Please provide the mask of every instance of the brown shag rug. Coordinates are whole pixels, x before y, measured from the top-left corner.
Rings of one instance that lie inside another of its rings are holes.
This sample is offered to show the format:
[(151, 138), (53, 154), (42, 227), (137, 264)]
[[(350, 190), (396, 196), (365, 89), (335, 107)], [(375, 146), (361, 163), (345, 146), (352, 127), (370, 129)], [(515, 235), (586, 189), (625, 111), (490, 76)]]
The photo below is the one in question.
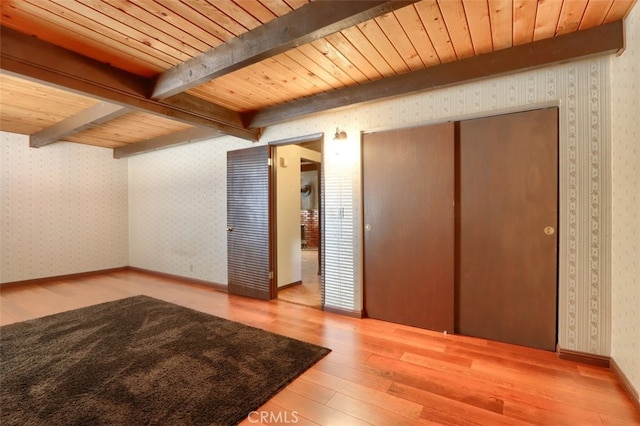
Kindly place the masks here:
[(137, 296), (0, 327), (0, 425), (231, 425), (236, 424), (328, 353), (329, 349), (279, 335), (145, 296)]

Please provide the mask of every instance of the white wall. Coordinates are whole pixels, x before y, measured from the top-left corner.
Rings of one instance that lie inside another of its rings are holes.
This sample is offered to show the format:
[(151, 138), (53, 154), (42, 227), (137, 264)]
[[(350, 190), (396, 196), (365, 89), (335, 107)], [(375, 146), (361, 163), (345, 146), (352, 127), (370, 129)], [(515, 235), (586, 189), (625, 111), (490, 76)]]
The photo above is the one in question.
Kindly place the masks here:
[(640, 76), (640, 6), (636, 5), (626, 21), (627, 48), (621, 56), (612, 60), (612, 89), (611, 94), (612, 142), (611, 179), (612, 192), (612, 357), (628, 378), (637, 392), (640, 392)]
[(112, 150), (77, 144), (61, 142), (37, 149), (29, 148), (28, 136), (0, 132), (0, 283), (4, 283), (122, 267), (128, 265), (127, 160), (115, 161), (112, 157)]
[(227, 285), (226, 180), (226, 151), (252, 146), (249, 142), (230, 137), (210, 140), (135, 156), (129, 158), (129, 264), (135, 267)]
[[(300, 200), (300, 148), (296, 144), (276, 147), (276, 205), (277, 253), (276, 257), (277, 267), (277, 283), (279, 287), (301, 281), (301, 240), (299, 204)], [(281, 162), (285, 161), (285, 167)]]
[[(277, 233), (277, 283), (278, 287), (302, 281), (301, 266), (301, 231), (300, 210), (301, 196), (300, 189), (301, 181), (300, 160), (304, 158), (321, 162), (321, 154), (296, 145), (286, 145), (276, 147), (276, 211), (277, 221), (276, 225)], [(285, 161), (286, 167), (282, 165), (281, 161)]]

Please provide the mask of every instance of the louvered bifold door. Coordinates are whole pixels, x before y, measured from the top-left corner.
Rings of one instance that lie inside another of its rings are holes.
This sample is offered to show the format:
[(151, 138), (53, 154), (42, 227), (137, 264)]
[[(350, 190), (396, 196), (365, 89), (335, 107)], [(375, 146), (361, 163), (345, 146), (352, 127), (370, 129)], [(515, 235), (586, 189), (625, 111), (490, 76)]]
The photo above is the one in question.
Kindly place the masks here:
[(271, 175), (269, 163), (270, 147), (266, 145), (227, 152), (227, 225), (228, 247), (228, 292), (230, 293), (268, 300), (273, 298), (270, 274), (272, 262), (270, 243), (270, 189)]

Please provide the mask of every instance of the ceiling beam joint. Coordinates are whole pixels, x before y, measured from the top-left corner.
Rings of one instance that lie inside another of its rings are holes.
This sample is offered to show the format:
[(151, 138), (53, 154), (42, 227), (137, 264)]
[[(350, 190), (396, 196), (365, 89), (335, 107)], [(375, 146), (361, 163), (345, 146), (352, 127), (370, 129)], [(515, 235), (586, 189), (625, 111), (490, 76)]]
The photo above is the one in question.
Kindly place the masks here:
[(366, 0), (352, 1), (317, 0), (234, 38), (223, 44), (173, 67), (158, 76), (151, 95), (152, 99), (163, 99), (242, 68), (249, 66), (267, 58), (308, 43), (411, 4), (419, 0), (397, 1), (372, 1)]
[(623, 21), (616, 21), (604, 25), (547, 39), (542, 40), (431, 67), (421, 70), (320, 94), (284, 104), (244, 114), (249, 128), (264, 127), (316, 113), (366, 102), (376, 101), (391, 97), (426, 91), (479, 80), (595, 56), (619, 53), (624, 47), (624, 28)]
[(196, 142), (220, 136), (220, 132), (208, 128), (194, 127), (166, 135), (160, 136), (143, 141), (113, 149), (113, 158), (120, 159), (139, 154), (158, 150), (184, 144)]
[(121, 106), (105, 102), (101, 102), (53, 125), (33, 134), (29, 138), (31, 148), (39, 148), (63, 139), (68, 136), (81, 132), (116, 118), (130, 111), (129, 109)]
[(152, 83), (147, 79), (28, 35), (4, 26), (0, 26), (0, 69), (8, 74), (104, 101), (199, 127), (208, 127), (218, 132), (254, 142), (258, 140), (259, 131), (246, 129), (239, 113), (187, 94), (179, 94), (163, 101), (152, 100), (147, 98)]

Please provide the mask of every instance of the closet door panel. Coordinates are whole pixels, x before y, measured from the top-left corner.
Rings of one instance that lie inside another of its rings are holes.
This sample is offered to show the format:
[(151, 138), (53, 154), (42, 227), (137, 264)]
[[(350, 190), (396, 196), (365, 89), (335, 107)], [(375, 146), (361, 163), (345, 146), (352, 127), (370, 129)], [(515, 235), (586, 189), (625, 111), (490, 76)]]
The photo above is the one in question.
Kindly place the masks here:
[(557, 227), (558, 201), (557, 108), (505, 115), (461, 122), (459, 126), (459, 193), (457, 243), (458, 266), (456, 331), (463, 334), (555, 351), (556, 338), (557, 270)]
[(454, 315), (454, 262), (454, 126), (452, 122), (427, 127), (389, 131), (363, 135), (364, 232), (365, 314), (373, 318), (440, 331), (453, 331)]

